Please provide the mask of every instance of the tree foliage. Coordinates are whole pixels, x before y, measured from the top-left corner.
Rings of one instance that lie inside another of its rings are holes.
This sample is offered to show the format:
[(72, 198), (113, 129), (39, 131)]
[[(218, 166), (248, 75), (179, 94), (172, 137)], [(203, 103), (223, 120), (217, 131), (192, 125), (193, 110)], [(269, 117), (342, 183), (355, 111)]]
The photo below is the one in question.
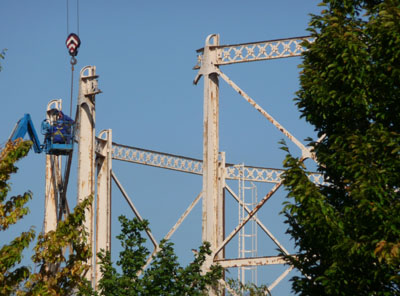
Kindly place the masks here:
[(227, 282), (228, 285), (230, 290), (235, 294), (232, 295), (243, 296), (264, 296), (266, 295), (271, 296), (271, 293), (266, 285), (262, 285), (258, 286), (253, 283), (248, 283), (244, 284), (240, 281), (236, 279), (228, 279)]
[(50, 231), (47, 233), (39, 235), (37, 244), (34, 249), (35, 253), (32, 258), (33, 262), (38, 267), (38, 272), (32, 273), (25, 285), (18, 295), (85, 295), (90, 295), (91, 289), (91, 283), (86, 280), (85, 276), (89, 268), (89, 264), (92, 254), (90, 245), (87, 241), (87, 233), (84, 228), (85, 214), (85, 210), (91, 205), (93, 198), (89, 197), (78, 204), (75, 208), (73, 213), (67, 216), (66, 220), (59, 222), (55, 231)]
[[(32, 142), (18, 140), (13, 143), (9, 141), (0, 152), (0, 231), (6, 231), (11, 226), (15, 224), (30, 211), (25, 205), (32, 197), (32, 192), (27, 192), (17, 196), (7, 197), (11, 188), (9, 182), (10, 176), (18, 171), (15, 163), (28, 154)], [(22, 259), (22, 253), (29, 245), (31, 241), (35, 238), (35, 231), (31, 228), (27, 231), (22, 233), (16, 237), (8, 244), (1, 246), (0, 251), (0, 295), (9, 295), (13, 293), (18, 289), (19, 285), (29, 277), (29, 269), (24, 266), (18, 266)]]
[[(159, 251), (154, 257), (150, 266), (140, 274), (141, 270), (145, 264), (150, 252), (145, 246), (146, 241), (142, 236), (142, 232), (148, 228), (148, 221), (129, 220), (122, 216), (119, 218), (122, 225), (122, 233), (117, 237), (121, 242), (123, 249), (117, 262), (122, 273), (117, 272), (111, 261), (110, 253), (100, 252), (99, 257), (103, 277), (100, 281), (98, 292), (93, 291), (91, 285), (85, 278), (91, 256), (91, 250), (84, 227), (85, 210), (92, 205), (93, 198), (89, 197), (76, 206), (73, 213), (69, 214), (65, 220), (58, 223), (56, 230), (39, 234), (32, 258), (32, 263), (36, 266), (33, 272), (31, 266), (20, 266), (24, 251), (35, 238), (35, 233), (32, 228), (18, 236), (8, 244), (1, 247), (0, 252), (0, 295), (34, 296), (39, 295), (116, 295), (120, 296), (129, 295), (207, 295), (210, 288), (220, 292), (222, 288), (217, 283), (223, 277), (222, 267), (213, 265), (207, 273), (202, 270), (207, 256), (211, 255), (209, 244), (205, 243), (200, 247), (193, 261), (186, 267), (179, 266), (178, 259), (174, 252), (172, 242), (162, 241), (159, 246)], [(28, 154), (32, 142), (19, 139), (14, 142), (8, 142), (0, 155), (0, 231), (6, 230), (29, 213), (26, 203), (33, 197), (31, 192), (7, 198), (10, 187), (9, 180), (11, 175), (17, 172), (16, 162)], [(243, 292), (252, 295), (261, 295), (265, 288), (239, 285), (237, 290), (239, 296)]]
[[(31, 267), (20, 265), (23, 256), (23, 252), (35, 238), (35, 232), (32, 228), (16, 237), (8, 244), (1, 246), (0, 251), (0, 295), (58, 295), (89, 294), (91, 290), (90, 285), (85, 278), (85, 274), (88, 268), (87, 260), (91, 257), (91, 252), (83, 226), (85, 209), (91, 205), (92, 197), (89, 197), (76, 206), (73, 213), (68, 216), (66, 220), (59, 223), (55, 231), (51, 231), (45, 234), (39, 234), (32, 261), (38, 268), (38, 272), (32, 272)], [(27, 155), (32, 145), (32, 141), (25, 141), (19, 139), (13, 142), (9, 141), (0, 152), (0, 231), (5, 231), (29, 213), (26, 203), (33, 197), (29, 191), (21, 195), (7, 197), (11, 187), (9, 182), (11, 175), (17, 172), (16, 162)], [(70, 250), (65, 253), (67, 246)]]
[(297, 94), (297, 105), (303, 118), (315, 126), (318, 136), (327, 135), (320, 143), (311, 142), (319, 163), (319, 171), (325, 176), (326, 185), (318, 186), (310, 182), (300, 161), (288, 154), (284, 164), (288, 169), (283, 179), (290, 198), (284, 209), (289, 234), (293, 237), (300, 254), (297, 259), (287, 258), (302, 272), (302, 276), (293, 278), (293, 290), (302, 295), (400, 295), (400, 193), (399, 189), (400, 177), (400, 5), (398, 0), (323, 0), (324, 9), (320, 15), (312, 15), (309, 29), (315, 41), (304, 45), (309, 49), (304, 54), (300, 79), (301, 87)]
[(202, 273), (202, 267), (206, 260), (206, 256), (211, 254), (208, 243), (205, 243), (201, 246), (192, 263), (185, 267), (181, 267), (174, 252), (172, 243), (167, 241), (160, 242), (160, 251), (155, 255), (151, 264), (141, 275), (139, 274), (147, 259), (150, 254), (149, 250), (144, 245), (146, 239), (142, 237), (142, 232), (148, 228), (148, 222), (136, 219), (130, 220), (120, 215), (119, 220), (122, 226), (122, 233), (117, 237), (121, 242), (123, 250), (120, 254), (117, 263), (121, 270), (121, 274), (116, 270), (111, 261), (110, 253), (102, 251), (99, 255), (103, 276), (99, 284), (99, 293), (106, 296), (161, 295), (207, 295), (207, 289), (217, 285), (218, 280), (222, 278), (222, 269), (218, 266), (212, 266), (209, 272)]

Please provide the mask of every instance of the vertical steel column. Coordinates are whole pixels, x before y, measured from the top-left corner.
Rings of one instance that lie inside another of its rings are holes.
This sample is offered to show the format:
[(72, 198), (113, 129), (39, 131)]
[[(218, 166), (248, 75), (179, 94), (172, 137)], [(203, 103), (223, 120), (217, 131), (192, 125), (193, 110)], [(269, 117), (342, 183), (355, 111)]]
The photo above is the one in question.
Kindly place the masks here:
[[(101, 131), (97, 139), (98, 149), (96, 149), (97, 179), (97, 200), (96, 223), (96, 254), (102, 250), (111, 251), (111, 181), (112, 159), (112, 129)], [(97, 291), (97, 286), (102, 276), (100, 269), (100, 265), (96, 262), (95, 277), (95, 286)]]
[[(225, 238), (225, 199), (226, 177), (226, 163), (225, 152), (219, 152), (218, 173), (218, 184), (217, 207), (217, 231), (216, 235), (217, 237), (216, 241), (218, 246), (222, 244)], [(212, 260), (219, 259), (225, 259), (225, 248), (223, 248)], [(225, 268), (223, 271), (223, 280), (225, 280)], [(220, 295), (225, 296), (225, 291)], [(216, 249), (214, 247), (213, 251)]]
[[(78, 139), (79, 144), (78, 153), (78, 203), (89, 196), (94, 196), (95, 188), (95, 151), (95, 95), (100, 92), (98, 89), (97, 75), (95, 74), (96, 66), (85, 66), (80, 73), (80, 77), (78, 103), (79, 109), (78, 132), (79, 132)], [(88, 241), (92, 248), (93, 256), (89, 263), (90, 267), (86, 276), (89, 281), (94, 282), (93, 275), (93, 268), (95, 260), (93, 228), (93, 211), (91, 206), (86, 213), (85, 228), (88, 233)]]
[(46, 171), (45, 176), (46, 174), (45, 195), (45, 207), (44, 228), (44, 232), (46, 233), (52, 230), (55, 230), (57, 226), (57, 210), (58, 206), (56, 178), (54, 174), (53, 165), (58, 165), (59, 161), (58, 160), (58, 156), (50, 155), (46, 155)]
[[(219, 187), (218, 176), (219, 131), (219, 88), (218, 75), (215, 71), (215, 64), (217, 60), (216, 50), (212, 47), (219, 44), (219, 35), (209, 35), (206, 40), (202, 64), (202, 73), (204, 76), (204, 117), (203, 148), (203, 202), (202, 225), (202, 240), (210, 242), (212, 252), (217, 248), (219, 239), (218, 235), (220, 227), (219, 222), (221, 216)], [(207, 261), (205, 268), (207, 268), (213, 263), (211, 256)], [(210, 42), (213, 38), (213, 43)]]
[[(61, 179), (61, 157), (54, 155), (46, 155), (45, 190), (45, 205), (44, 228), (45, 233), (56, 229), (58, 220), (57, 214), (58, 210), (58, 196), (59, 198), (58, 189), (59, 183)], [(62, 109), (62, 100), (60, 99), (49, 101), (47, 108), (47, 112), (53, 108), (60, 110)], [(45, 117), (50, 120), (48, 112)]]
[[(225, 152), (219, 152), (220, 158), (218, 164), (218, 184), (217, 207), (217, 237), (216, 241), (218, 246), (224, 241), (225, 235), (225, 198), (226, 176), (226, 171), (225, 167), (226, 165), (225, 156)], [(220, 251), (214, 259), (225, 259), (225, 247), (221, 252)]]

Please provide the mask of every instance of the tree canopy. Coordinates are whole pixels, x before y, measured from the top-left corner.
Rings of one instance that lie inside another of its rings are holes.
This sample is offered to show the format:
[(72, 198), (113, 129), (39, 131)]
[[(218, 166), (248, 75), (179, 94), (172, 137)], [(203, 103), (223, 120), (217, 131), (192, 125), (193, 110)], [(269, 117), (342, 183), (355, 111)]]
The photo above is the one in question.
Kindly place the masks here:
[(325, 184), (318, 186), (309, 181), (303, 165), (298, 159), (288, 154), (284, 163), (287, 170), (284, 176), (284, 184), (289, 193), (284, 210), (289, 233), (293, 238), (300, 254), (297, 259), (288, 257), (289, 262), (301, 271), (302, 275), (293, 278), (293, 291), (301, 295), (400, 295), (400, 194), (399, 190), (400, 176), (400, 5), (398, 0), (324, 0), (321, 4), (324, 8), (319, 15), (312, 15), (309, 30), (315, 42), (304, 42), (307, 49), (301, 66), (300, 89), (297, 93), (296, 103), (303, 117), (314, 126), (318, 136), (326, 135), (321, 142), (310, 142), (319, 162), (318, 169), (325, 177)]
[[(117, 237), (121, 242), (123, 249), (117, 262), (118, 270), (111, 261), (110, 253), (104, 251), (98, 254), (103, 276), (95, 292), (85, 277), (88, 270), (92, 253), (90, 244), (87, 239), (87, 233), (84, 228), (85, 210), (92, 205), (93, 197), (88, 197), (76, 206), (73, 212), (68, 215), (64, 221), (59, 221), (56, 230), (38, 234), (31, 265), (36, 265), (33, 272), (31, 266), (21, 265), (23, 253), (35, 239), (35, 232), (33, 228), (16, 236), (11, 242), (0, 247), (0, 295), (17, 295), (21, 296), (48, 295), (116, 295), (120, 296), (129, 295), (207, 295), (210, 288), (221, 291), (218, 281), (222, 278), (223, 272), (221, 266), (211, 266), (207, 272), (202, 269), (207, 256), (211, 254), (209, 244), (205, 242), (199, 249), (191, 263), (185, 267), (180, 266), (171, 242), (164, 241), (160, 243), (158, 252), (153, 256), (153, 261), (147, 269), (142, 270), (151, 252), (145, 247), (146, 240), (142, 236), (142, 232), (148, 228), (148, 222), (135, 219), (129, 220), (123, 216), (119, 217), (122, 227), (122, 232)], [(32, 199), (32, 193), (28, 192), (15, 196), (7, 196), (11, 188), (9, 182), (11, 175), (17, 172), (16, 162), (27, 155), (32, 145), (32, 141), (25, 141), (19, 139), (13, 142), (9, 141), (1, 151), (0, 156), (0, 231), (5, 231), (29, 213), (27, 202)], [(255, 287), (239, 286), (238, 291), (254, 291), (260, 294), (263, 290)]]
[[(37, 266), (38, 271), (32, 272), (32, 266), (21, 265), (23, 253), (35, 238), (35, 232), (33, 228), (16, 236), (10, 243), (0, 246), (0, 295), (58, 295), (87, 294), (91, 292), (90, 283), (84, 278), (88, 268), (87, 260), (92, 257), (90, 247), (87, 241), (87, 234), (83, 227), (85, 209), (91, 205), (92, 197), (89, 197), (76, 206), (73, 212), (63, 221), (58, 224), (56, 230), (39, 234), (31, 261)], [(32, 199), (32, 193), (28, 191), (20, 195), (8, 196), (11, 187), (9, 182), (11, 175), (19, 170), (14, 164), (27, 155), (32, 145), (32, 141), (25, 141), (18, 139), (13, 142), (9, 141), (0, 152), (0, 231), (6, 231), (29, 213), (27, 202)], [(68, 246), (70, 251), (65, 252)]]
[(111, 261), (110, 253), (102, 251), (99, 255), (103, 276), (99, 284), (99, 294), (107, 296), (166, 295), (208, 295), (207, 290), (218, 285), (218, 280), (222, 278), (222, 268), (219, 266), (212, 266), (208, 272), (203, 272), (202, 267), (206, 259), (206, 255), (210, 255), (211, 253), (208, 243), (204, 243), (199, 249), (192, 263), (185, 267), (180, 266), (178, 259), (174, 252), (172, 243), (168, 241), (162, 241), (159, 246), (160, 250), (153, 258), (152, 262), (146, 270), (142, 271), (150, 252), (144, 245), (146, 239), (142, 237), (142, 232), (149, 227), (147, 220), (141, 221), (136, 218), (130, 220), (123, 216), (119, 216), (119, 220), (122, 227), (121, 234), (117, 236), (120, 241), (123, 248), (116, 263), (121, 268), (119, 273)]
[[(17, 196), (7, 197), (10, 190), (9, 178), (12, 174), (16, 173), (18, 169), (14, 164), (28, 153), (31, 146), (31, 142), (17, 140), (15, 143), (8, 142), (4, 148), (0, 151), (0, 231), (6, 231), (13, 225), (26, 215), (29, 211), (25, 204), (32, 198), (32, 192), (27, 192)], [(16, 292), (21, 284), (29, 277), (30, 271), (26, 266), (18, 266), (22, 259), (22, 253), (35, 238), (35, 233), (32, 227), (29, 230), (22, 233), (14, 238), (9, 244), (5, 244), (0, 247), (0, 295), (9, 295)]]

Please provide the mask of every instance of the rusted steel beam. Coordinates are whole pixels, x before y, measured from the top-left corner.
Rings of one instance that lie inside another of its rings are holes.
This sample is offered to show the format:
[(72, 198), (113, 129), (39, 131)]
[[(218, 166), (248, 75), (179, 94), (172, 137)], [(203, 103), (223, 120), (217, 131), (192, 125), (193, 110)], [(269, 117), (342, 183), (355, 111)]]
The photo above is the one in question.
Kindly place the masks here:
[(275, 185), (264, 197), (257, 205), (242, 222), (238, 224), (235, 228), (224, 240), (218, 247), (216, 250), (213, 250), (213, 255), (216, 256), (226, 245), (240, 230), (258, 211), (280, 187), (283, 183), (282, 182), (275, 184)]
[[(168, 241), (173, 234), (176, 230), (177, 230), (188, 215), (196, 205), (198, 203), (202, 196), (202, 192), (200, 192), (195, 199), (181, 216), (176, 223), (170, 230), (167, 234), (163, 239)], [(145, 265), (144, 266), (138, 274), (138, 277), (142, 272), (142, 271), (146, 269), (149, 265), (153, 259), (156, 254), (161, 250), (159, 247), (156, 247), (152, 253), (148, 258)]]
[(221, 267), (226, 268), (240, 267), (247, 266), (273, 265), (283, 264), (287, 264), (283, 256), (267, 256), (263, 257), (242, 258), (232, 259), (220, 259), (214, 260), (214, 263), (218, 263)]
[(276, 286), (289, 274), (291, 270), (293, 270), (294, 267), (293, 266), (289, 266), (273, 283), (269, 286), (268, 285), (268, 290), (270, 291)]
[[(278, 246), (281, 251), (288, 255), (289, 254), (288, 252), (283, 246), (275, 237), (264, 225), (258, 218), (259, 217), (255, 216), (253, 218), (258, 225), (273, 242)], [(249, 208), (239, 199), (232, 189), (228, 186), (226, 186), (227, 191), (231, 194), (231, 195), (240, 205), (240, 206), (244, 207), (245, 211), (248, 213), (250, 213), (251, 212)]]
[(236, 91), (251, 105), (259, 112), (269, 121), (280, 131), (302, 151), (302, 156), (306, 158), (311, 158), (310, 148), (305, 147), (302, 143), (287, 130), (276, 120), (265, 110), (259, 105), (246, 93), (236, 84), (225, 74), (219, 70), (218, 74)]
[[(202, 215), (202, 240), (210, 243), (211, 250), (215, 250), (219, 240), (217, 228), (218, 226), (218, 217), (222, 209), (219, 208), (220, 203), (218, 201), (221, 197), (219, 193), (218, 163), (219, 149), (219, 82), (218, 75), (212, 71), (209, 72), (206, 70), (211, 69), (216, 59), (216, 52), (210, 47), (219, 44), (219, 35), (209, 35), (206, 40), (206, 45), (204, 53), (205, 72), (202, 73), (204, 77), (204, 89), (203, 134), (203, 182)], [(212, 258), (209, 255), (203, 270), (208, 270), (212, 262)], [(209, 294), (213, 296), (214, 292), (210, 289)]]
[[(81, 70), (80, 75), (78, 102), (79, 117), (78, 122), (78, 182), (78, 203), (89, 196), (94, 196), (95, 192), (95, 95), (99, 93), (98, 84), (95, 66), (86, 66)], [(85, 219), (84, 226), (88, 233), (88, 240), (92, 248), (92, 258), (89, 263), (90, 267), (85, 277), (95, 286), (94, 269), (96, 258), (94, 243), (94, 217), (93, 208), (89, 207), (85, 213)]]
[(200, 192), (195, 199), (181, 216), (176, 223), (170, 230), (164, 238), (164, 240), (169, 240), (170, 238), (174, 233), (180, 226), (184, 220), (185, 220), (188, 215), (196, 205), (198, 203), (202, 196), (202, 192)]
[[(60, 208), (60, 204), (59, 200), (60, 192), (59, 192), (61, 177), (61, 156), (53, 155), (46, 155), (45, 190), (45, 204), (44, 227), (44, 232), (46, 233), (56, 229), (58, 222), (61, 217), (58, 216), (57, 212)], [(62, 109), (62, 99), (57, 99), (49, 102), (47, 106), (47, 111), (51, 110), (52, 108), (56, 108), (58, 111)], [(49, 113), (48, 112), (45, 119), (50, 120)]]
[[(111, 176), (117, 186), (126, 200), (137, 218), (141, 221), (143, 221), (143, 219), (140, 214), (138, 210), (136, 208), (125, 190), (114, 173), (115, 172), (111, 171)], [(150, 231), (151, 230), (146, 229), (145, 231), (150, 239), (155, 249), (157, 249), (158, 248), (158, 244), (156, 239), (154, 237)]]
[(202, 175), (203, 171), (203, 164), (202, 160), (176, 155), (161, 152), (145, 149), (134, 147), (113, 143), (112, 150), (112, 155), (113, 159), (135, 163), (145, 165), (179, 171), (193, 174)]
[[(97, 188), (96, 231), (96, 255), (102, 250), (111, 252), (111, 182), (112, 160), (111, 156), (112, 136), (112, 132), (110, 128), (109, 130), (103, 130), (96, 139), (97, 143), (100, 148), (100, 152), (96, 154), (97, 180)], [(96, 263), (95, 276), (95, 286), (97, 290), (102, 275), (100, 265)]]
[[(179, 171), (181, 172), (199, 175), (203, 175), (203, 160), (198, 159), (151, 150), (119, 144), (114, 142), (112, 146), (112, 155), (113, 159), (123, 161), (166, 169)], [(247, 181), (269, 183), (279, 183), (281, 180), (281, 175), (285, 170), (281, 169), (250, 166), (244, 166), (243, 170), (244, 174), (244, 180)], [(226, 173), (226, 179), (233, 180), (239, 180), (239, 171), (236, 164), (226, 163), (225, 167)], [(309, 175), (310, 180), (317, 184), (323, 184), (323, 178), (320, 173), (310, 172)]]
[[(272, 40), (237, 44), (213, 46), (217, 53), (217, 58), (216, 65), (225, 65), (239, 63), (259, 61), (300, 56), (306, 49), (302, 44), (304, 41), (313, 42), (313, 38), (309, 36), (298, 37)], [(204, 48), (198, 49), (197, 63), (193, 69), (200, 69), (202, 64), (203, 58)]]

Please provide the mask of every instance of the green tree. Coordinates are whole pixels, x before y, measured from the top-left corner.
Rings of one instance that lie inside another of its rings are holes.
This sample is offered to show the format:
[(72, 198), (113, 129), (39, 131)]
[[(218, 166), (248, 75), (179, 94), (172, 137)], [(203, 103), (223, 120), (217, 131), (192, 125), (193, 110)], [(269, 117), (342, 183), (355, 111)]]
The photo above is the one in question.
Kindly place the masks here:
[(230, 290), (234, 292), (234, 295), (241, 296), (264, 296), (266, 295), (271, 296), (271, 293), (266, 285), (262, 285), (258, 286), (253, 283), (249, 283), (245, 284), (236, 279), (228, 279), (227, 281), (228, 287), (229, 285)]
[[(92, 205), (93, 197), (89, 197), (78, 204), (72, 213), (68, 215), (65, 221), (59, 222), (55, 231), (49, 231), (48, 233), (39, 235), (37, 244), (34, 249), (35, 253), (32, 258), (33, 262), (38, 268), (38, 272), (31, 274), (23, 289), (21, 289), (17, 295), (90, 295), (92, 290), (90, 282), (86, 280), (85, 276), (89, 268), (89, 264), (92, 254), (90, 246), (87, 241), (88, 233), (84, 230), (85, 210)], [(68, 248), (69, 253), (66, 252)]]
[[(55, 230), (39, 235), (32, 261), (38, 268), (38, 272), (32, 272), (30, 267), (20, 265), (23, 256), (23, 252), (35, 238), (35, 233), (32, 227), (15, 238), (8, 244), (1, 246), (0, 251), (0, 295), (70, 295), (74, 294), (91, 295), (90, 283), (84, 278), (88, 268), (87, 260), (91, 257), (91, 251), (87, 241), (87, 234), (82, 227), (85, 218), (84, 211), (92, 204), (92, 197), (89, 197), (76, 206), (73, 213), (68, 216), (65, 221), (60, 222)], [(32, 145), (32, 141), (25, 141), (18, 139), (13, 142), (9, 141), (0, 152), (0, 231), (4, 231), (24, 217), (29, 211), (26, 204), (32, 197), (32, 192), (27, 192), (18, 196), (7, 197), (10, 190), (9, 180), (11, 175), (17, 172), (16, 162), (27, 155)], [(64, 253), (68, 246), (70, 252)]]
[(206, 255), (211, 255), (208, 242), (201, 246), (192, 263), (185, 267), (181, 267), (175, 254), (171, 242), (163, 241), (160, 244), (160, 250), (155, 256), (150, 266), (140, 276), (139, 273), (146, 262), (147, 256), (151, 255), (148, 249), (144, 245), (146, 239), (142, 237), (142, 232), (148, 228), (148, 222), (136, 219), (130, 220), (120, 215), (119, 220), (122, 226), (122, 233), (117, 237), (121, 242), (123, 249), (116, 264), (121, 268), (121, 275), (116, 269), (111, 262), (110, 253), (102, 251), (98, 255), (100, 259), (103, 276), (99, 284), (99, 294), (107, 296), (116, 295), (120, 296), (147, 295), (207, 295), (207, 291), (208, 287), (216, 287), (219, 279), (222, 279), (222, 268), (219, 266), (212, 266), (209, 272), (202, 274), (202, 267), (206, 259)]
[[(25, 192), (24, 194), (10, 197), (7, 197), (10, 190), (9, 180), (11, 175), (17, 172), (17, 168), (14, 164), (28, 153), (32, 143), (28, 141), (17, 140), (13, 143), (9, 141), (0, 152), (0, 231), (4, 231), (8, 230), (10, 226), (15, 224), (30, 211), (25, 205), (32, 197), (32, 192)], [(0, 295), (9, 295), (16, 292), (20, 284), (28, 278), (30, 273), (28, 268), (24, 266), (18, 266), (22, 259), (22, 253), (35, 238), (35, 233), (32, 227), (27, 231), (22, 233), (16, 237), (8, 244), (3, 245), (0, 249)]]
[[(32, 273), (29, 267), (20, 265), (23, 256), (23, 252), (35, 238), (35, 231), (32, 227), (15, 238), (9, 243), (0, 247), (0, 295), (88, 295), (92, 294), (91, 284), (86, 280), (85, 275), (89, 267), (88, 262), (91, 257), (91, 248), (87, 241), (87, 234), (84, 228), (85, 210), (92, 205), (93, 197), (89, 197), (76, 206), (73, 213), (68, 216), (65, 221), (60, 222), (55, 231), (51, 231), (45, 234), (39, 234), (37, 244), (34, 249), (35, 253), (32, 258), (33, 263), (39, 267), (39, 271)], [(13, 142), (8, 140), (4, 148), (0, 150), (0, 231), (5, 231), (29, 213), (27, 202), (32, 199), (32, 193), (28, 191), (21, 195), (7, 197), (11, 188), (9, 181), (11, 176), (19, 170), (14, 164), (27, 155), (32, 145), (32, 141), (24, 141), (20, 138)], [(0, 59), (4, 59), (6, 48), (0, 52)], [(66, 257), (66, 248), (70, 249)]]
[(310, 182), (300, 161), (289, 154), (283, 163), (287, 169), (284, 179), (289, 199), (284, 208), (289, 234), (293, 237), (300, 256), (288, 259), (303, 275), (293, 278), (293, 291), (302, 295), (400, 295), (400, 214), (400, 5), (398, 0), (323, 0), (321, 15), (312, 15), (309, 29), (315, 41), (304, 45), (309, 49), (304, 54), (300, 79), (301, 87), (297, 94), (297, 105), (303, 118), (315, 126), (318, 136), (327, 135), (320, 143), (310, 142), (319, 162), (319, 171), (324, 175), (326, 183), (321, 187)]

